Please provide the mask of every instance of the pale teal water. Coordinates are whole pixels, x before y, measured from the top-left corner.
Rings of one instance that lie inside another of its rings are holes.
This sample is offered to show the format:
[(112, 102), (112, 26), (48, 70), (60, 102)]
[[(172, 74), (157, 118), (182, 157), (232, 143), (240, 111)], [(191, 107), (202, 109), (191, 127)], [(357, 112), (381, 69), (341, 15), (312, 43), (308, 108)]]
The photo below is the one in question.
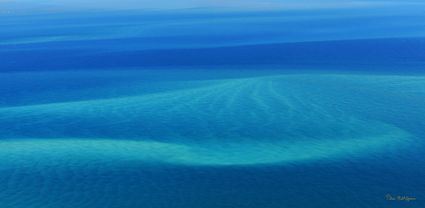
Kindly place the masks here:
[[(176, 75), (173, 70), (147, 71), (77, 72), (7, 73), (1, 75), (0, 79), (20, 84), (8, 87), (12, 94), (0, 110), (0, 131), (3, 138), (0, 142), (2, 198), (1, 207), (220, 207), (254, 207), (316, 206), (374, 207), (392, 204), (384, 199), (386, 193), (423, 197), (423, 164), (420, 156), (423, 152), (423, 140), (425, 77), (421, 76), (310, 73), (294, 74), (272, 71), (256, 75), (251, 72), (238, 72), (239, 78), (234, 78), (234, 73), (181, 71)], [(152, 76), (174, 75), (165, 81), (157, 80), (152, 83)], [(408, 202), (420, 208), (422, 201)], [(121, 77), (112, 82), (109, 77)], [(47, 80), (63, 80), (56, 83)], [(48, 103), (50, 97), (56, 99)], [(395, 202), (401, 205), (406, 202)]]

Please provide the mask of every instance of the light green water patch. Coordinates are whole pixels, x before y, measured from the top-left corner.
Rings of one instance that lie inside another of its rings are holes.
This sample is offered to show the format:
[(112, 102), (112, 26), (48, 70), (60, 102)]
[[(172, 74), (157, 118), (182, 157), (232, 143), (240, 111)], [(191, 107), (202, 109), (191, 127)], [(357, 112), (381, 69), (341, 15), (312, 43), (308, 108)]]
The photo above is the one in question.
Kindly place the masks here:
[(349, 159), (363, 154), (367, 155), (396, 148), (409, 141), (410, 135), (406, 132), (391, 126), (380, 124), (372, 127), (381, 129), (383, 133), (362, 138), (347, 138), (339, 140), (332, 139), (292, 142), (283, 140), (274, 142), (220, 142), (197, 145), (170, 143), (151, 141), (88, 139), (54, 139), (6, 140), (0, 141), (0, 162), (3, 168), (16, 167), (48, 166), (63, 167), (78, 167), (91, 164), (118, 163), (126, 162), (135, 163), (158, 162), (185, 165), (217, 166), (246, 165), (286, 164), (327, 159), (328, 160)]
[[(66, 162), (59, 160), (96, 161), (135, 161), (198, 165), (248, 165), (289, 163), (327, 159), (336, 160), (389, 151), (413, 143), (414, 136), (403, 129), (373, 116), (374, 111), (383, 111), (398, 115), (403, 115), (403, 103), (394, 101), (398, 98), (413, 97), (418, 100), (421, 95), (411, 91), (424, 86), (422, 80), (409, 77), (396, 76), (336, 75), (283, 75), (277, 76), (207, 81), (199, 81), (196, 87), (172, 90), (162, 92), (123, 97), (0, 108), (0, 134), (3, 139), (16, 138), (15, 140), (3, 140), (0, 144), (0, 152), (3, 162), (40, 160)], [(390, 100), (384, 95), (392, 92)], [(349, 108), (360, 108), (355, 112)]]

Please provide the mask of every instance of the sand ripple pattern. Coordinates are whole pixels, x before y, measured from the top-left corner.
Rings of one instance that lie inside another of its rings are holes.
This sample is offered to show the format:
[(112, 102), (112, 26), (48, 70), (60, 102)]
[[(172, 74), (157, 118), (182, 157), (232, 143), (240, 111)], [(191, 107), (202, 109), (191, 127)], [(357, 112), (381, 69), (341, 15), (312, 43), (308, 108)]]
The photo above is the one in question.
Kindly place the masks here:
[[(125, 97), (7, 107), (0, 108), (0, 134), (3, 138), (0, 142), (1, 163), (6, 167), (10, 165), (43, 165), (47, 160), (66, 165), (71, 160), (77, 163), (84, 163), (96, 161), (123, 161), (154, 162), (187, 165), (211, 165), (216, 166), (235, 165), (286, 164), (307, 161), (350, 158), (377, 151), (387, 150), (407, 142), (411, 137), (409, 133), (393, 125), (348, 112), (343, 106), (354, 99), (361, 100), (366, 98), (359, 94), (347, 95), (349, 89), (337, 88), (341, 83), (350, 82), (363, 84), (369, 80), (364, 78), (359, 79), (348, 76), (284, 75), (276, 76), (220, 80), (182, 89), (171, 90), (163, 92)], [(390, 85), (395, 78), (380, 79), (385, 85)], [(418, 80), (401, 82), (397, 79), (397, 83), (418, 83)]]

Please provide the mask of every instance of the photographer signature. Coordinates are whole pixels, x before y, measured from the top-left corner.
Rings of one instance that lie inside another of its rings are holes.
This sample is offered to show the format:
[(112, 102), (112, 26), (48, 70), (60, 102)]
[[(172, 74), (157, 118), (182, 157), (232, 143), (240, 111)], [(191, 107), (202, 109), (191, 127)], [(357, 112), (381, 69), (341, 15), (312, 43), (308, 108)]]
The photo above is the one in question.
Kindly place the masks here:
[(406, 196), (396, 195), (386, 194), (385, 197), (386, 200), (391, 201), (405, 201), (409, 202), (411, 201), (415, 201), (418, 200), (414, 197)]

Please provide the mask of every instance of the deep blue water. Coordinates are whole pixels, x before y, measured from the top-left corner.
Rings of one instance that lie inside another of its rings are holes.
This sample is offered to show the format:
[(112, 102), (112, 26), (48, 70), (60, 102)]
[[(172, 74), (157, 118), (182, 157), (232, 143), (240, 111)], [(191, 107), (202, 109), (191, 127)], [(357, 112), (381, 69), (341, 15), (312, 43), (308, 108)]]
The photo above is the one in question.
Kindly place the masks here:
[[(153, 11), (119, 11), (71, 12), (20, 15), (0, 14), (0, 145), (0, 208), (137, 208), (142, 207), (181, 208), (186, 207), (214, 208), (351, 207), (425, 207), (425, 8), (405, 3), (393, 6), (263, 11), (221, 11), (201, 9)], [(412, 198), (408, 202), (397, 196)], [(389, 194), (396, 200), (388, 200)]]

